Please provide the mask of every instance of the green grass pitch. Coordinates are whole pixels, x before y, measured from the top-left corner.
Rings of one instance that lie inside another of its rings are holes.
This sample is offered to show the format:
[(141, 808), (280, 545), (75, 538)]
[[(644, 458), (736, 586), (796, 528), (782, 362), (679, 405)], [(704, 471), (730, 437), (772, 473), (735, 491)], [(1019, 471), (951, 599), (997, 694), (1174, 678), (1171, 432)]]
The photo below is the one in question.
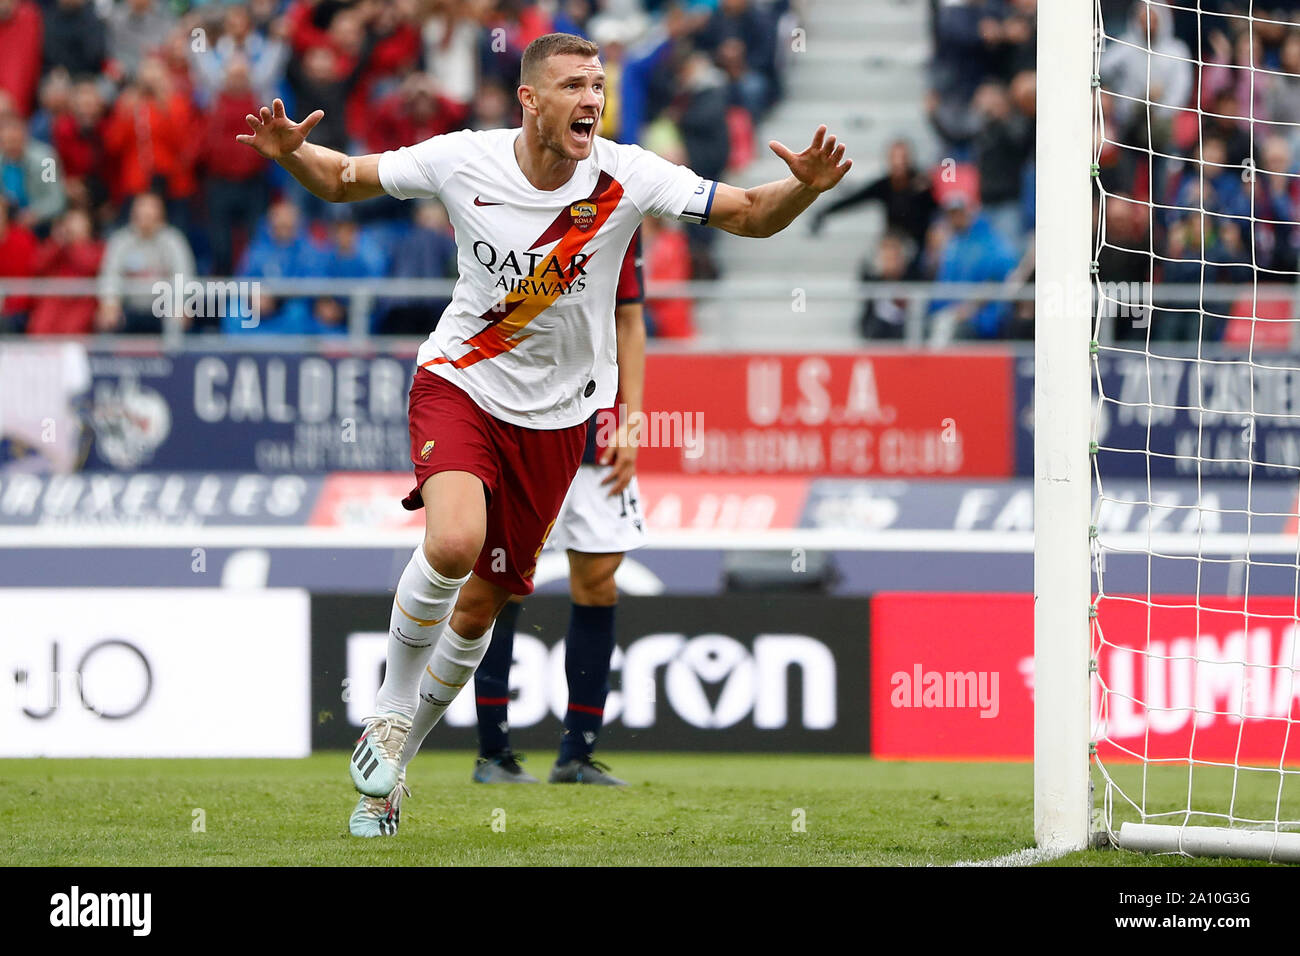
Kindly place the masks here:
[[(414, 795), (404, 803), (401, 833), (394, 839), (357, 840), (347, 836), (347, 819), (354, 802), (343, 752), (317, 754), (302, 760), (0, 760), (0, 861), (9, 865), (939, 865), (1000, 856), (1032, 845), (1032, 767), (1026, 763), (891, 763), (853, 756), (618, 754), (609, 757), (616, 773), (633, 783), (625, 791), (579, 786), (489, 786), (470, 783), (471, 754), (430, 751), (419, 756), (407, 776)], [(1160, 865), (1233, 863), (1091, 850), (1055, 861), (1057, 865)], [(1185, 799), (1185, 780), (1172, 775), (1164, 785), (1169, 801)], [(1257, 798), (1267, 803), (1277, 791), (1261, 781)], [(531, 769), (544, 775), (546, 759), (538, 752)], [(200, 810), (204, 831), (195, 831)]]

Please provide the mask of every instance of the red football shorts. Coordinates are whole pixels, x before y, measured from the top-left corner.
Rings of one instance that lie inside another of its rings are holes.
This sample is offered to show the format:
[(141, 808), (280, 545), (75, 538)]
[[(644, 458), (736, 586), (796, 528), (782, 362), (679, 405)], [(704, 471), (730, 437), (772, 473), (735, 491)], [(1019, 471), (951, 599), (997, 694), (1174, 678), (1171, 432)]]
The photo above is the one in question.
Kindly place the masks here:
[(423, 507), (421, 488), (430, 476), (445, 471), (466, 471), (482, 480), (487, 498), (487, 522), (485, 542), (473, 570), (480, 577), (518, 595), (531, 594), (536, 563), (581, 461), (589, 423), (553, 430), (531, 429), (503, 422), (482, 410), (464, 391), (436, 374), (417, 368), (410, 392), (409, 411), (411, 458), (416, 480), (415, 489), (401, 502), (408, 511)]

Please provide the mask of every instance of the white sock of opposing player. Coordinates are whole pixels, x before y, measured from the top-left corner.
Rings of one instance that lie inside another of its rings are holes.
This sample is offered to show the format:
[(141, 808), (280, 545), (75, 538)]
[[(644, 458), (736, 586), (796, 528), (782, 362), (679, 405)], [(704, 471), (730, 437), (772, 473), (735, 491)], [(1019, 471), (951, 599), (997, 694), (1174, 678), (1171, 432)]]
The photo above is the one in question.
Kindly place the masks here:
[(412, 718), (415, 714), (420, 681), (438, 639), (445, 630), (459, 592), (469, 575), (459, 579), (445, 577), (430, 565), (421, 547), (417, 547), (399, 581), (391, 614), (385, 677), (376, 697), (375, 712), (379, 714), (395, 712)]
[(447, 626), (439, 639), (419, 685), (418, 702), (411, 730), (407, 737), (400, 759), (400, 765), (404, 770), (420, 747), (427, 735), (440, 719), (456, 696), (473, 675), (487, 650), (491, 639), (491, 631), (476, 639), (465, 639)]

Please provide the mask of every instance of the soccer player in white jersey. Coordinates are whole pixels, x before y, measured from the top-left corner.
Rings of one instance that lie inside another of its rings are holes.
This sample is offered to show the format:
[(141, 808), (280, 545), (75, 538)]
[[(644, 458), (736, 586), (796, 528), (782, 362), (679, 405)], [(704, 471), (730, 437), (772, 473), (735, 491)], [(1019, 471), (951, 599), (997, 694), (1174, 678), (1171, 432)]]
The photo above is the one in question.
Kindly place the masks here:
[[(770, 146), (792, 171), (784, 179), (747, 189), (707, 181), (636, 146), (612, 143), (594, 135), (604, 104), (605, 76), (595, 43), (570, 34), (549, 34), (534, 40), (524, 52), (518, 96), (525, 117), (521, 129), (454, 132), (382, 154), (350, 156), (306, 142), (323, 111), (292, 122), (279, 99), (247, 118), (251, 132), (236, 138), (281, 165), (315, 196), (338, 203), (382, 196), (441, 199), (457, 235), (459, 276), (450, 304), (420, 351), (410, 398), (410, 429), (416, 485), (403, 504), (425, 510), (425, 535), (397, 584), (390, 624), (385, 677), (348, 768), (361, 797), (351, 827), (358, 836), (395, 833), (403, 790), (402, 748), (416, 748), (473, 673), (489, 642), (485, 636), (510, 594), (531, 594), (534, 565), (581, 459), (588, 418), (614, 398), (617, 373), (613, 320), (615, 291), (622, 254), (643, 216), (673, 217), (711, 225), (740, 236), (767, 237), (783, 229), (850, 170), (844, 147), (821, 126), (799, 154), (774, 141)], [(411, 726), (420, 699), (429, 704), (415, 733)]]

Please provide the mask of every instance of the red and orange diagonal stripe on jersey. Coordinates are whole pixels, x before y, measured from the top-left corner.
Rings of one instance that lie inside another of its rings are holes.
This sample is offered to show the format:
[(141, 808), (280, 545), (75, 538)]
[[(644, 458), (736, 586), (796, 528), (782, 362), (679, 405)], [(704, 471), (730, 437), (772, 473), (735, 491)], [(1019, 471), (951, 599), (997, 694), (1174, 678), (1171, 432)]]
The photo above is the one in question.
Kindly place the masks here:
[[(518, 334), (535, 318), (554, 303), (564, 290), (557, 281), (555, 291), (547, 293), (512, 291), (488, 313), (481, 316), (489, 323), (479, 332), (464, 341), (470, 350), (455, 360), (440, 356), (423, 365), (447, 364), (463, 369), (511, 350), (531, 336)], [(528, 277), (534, 279), (551, 259), (558, 263), (569, 261), (587, 245), (619, 203), (623, 194), (623, 185), (603, 171), (588, 201), (596, 203), (597, 213), (594, 223), (582, 230), (572, 223), (567, 209), (559, 215), (549, 228), (530, 248), (535, 249), (558, 236), (559, 240), (549, 256), (535, 264)]]

